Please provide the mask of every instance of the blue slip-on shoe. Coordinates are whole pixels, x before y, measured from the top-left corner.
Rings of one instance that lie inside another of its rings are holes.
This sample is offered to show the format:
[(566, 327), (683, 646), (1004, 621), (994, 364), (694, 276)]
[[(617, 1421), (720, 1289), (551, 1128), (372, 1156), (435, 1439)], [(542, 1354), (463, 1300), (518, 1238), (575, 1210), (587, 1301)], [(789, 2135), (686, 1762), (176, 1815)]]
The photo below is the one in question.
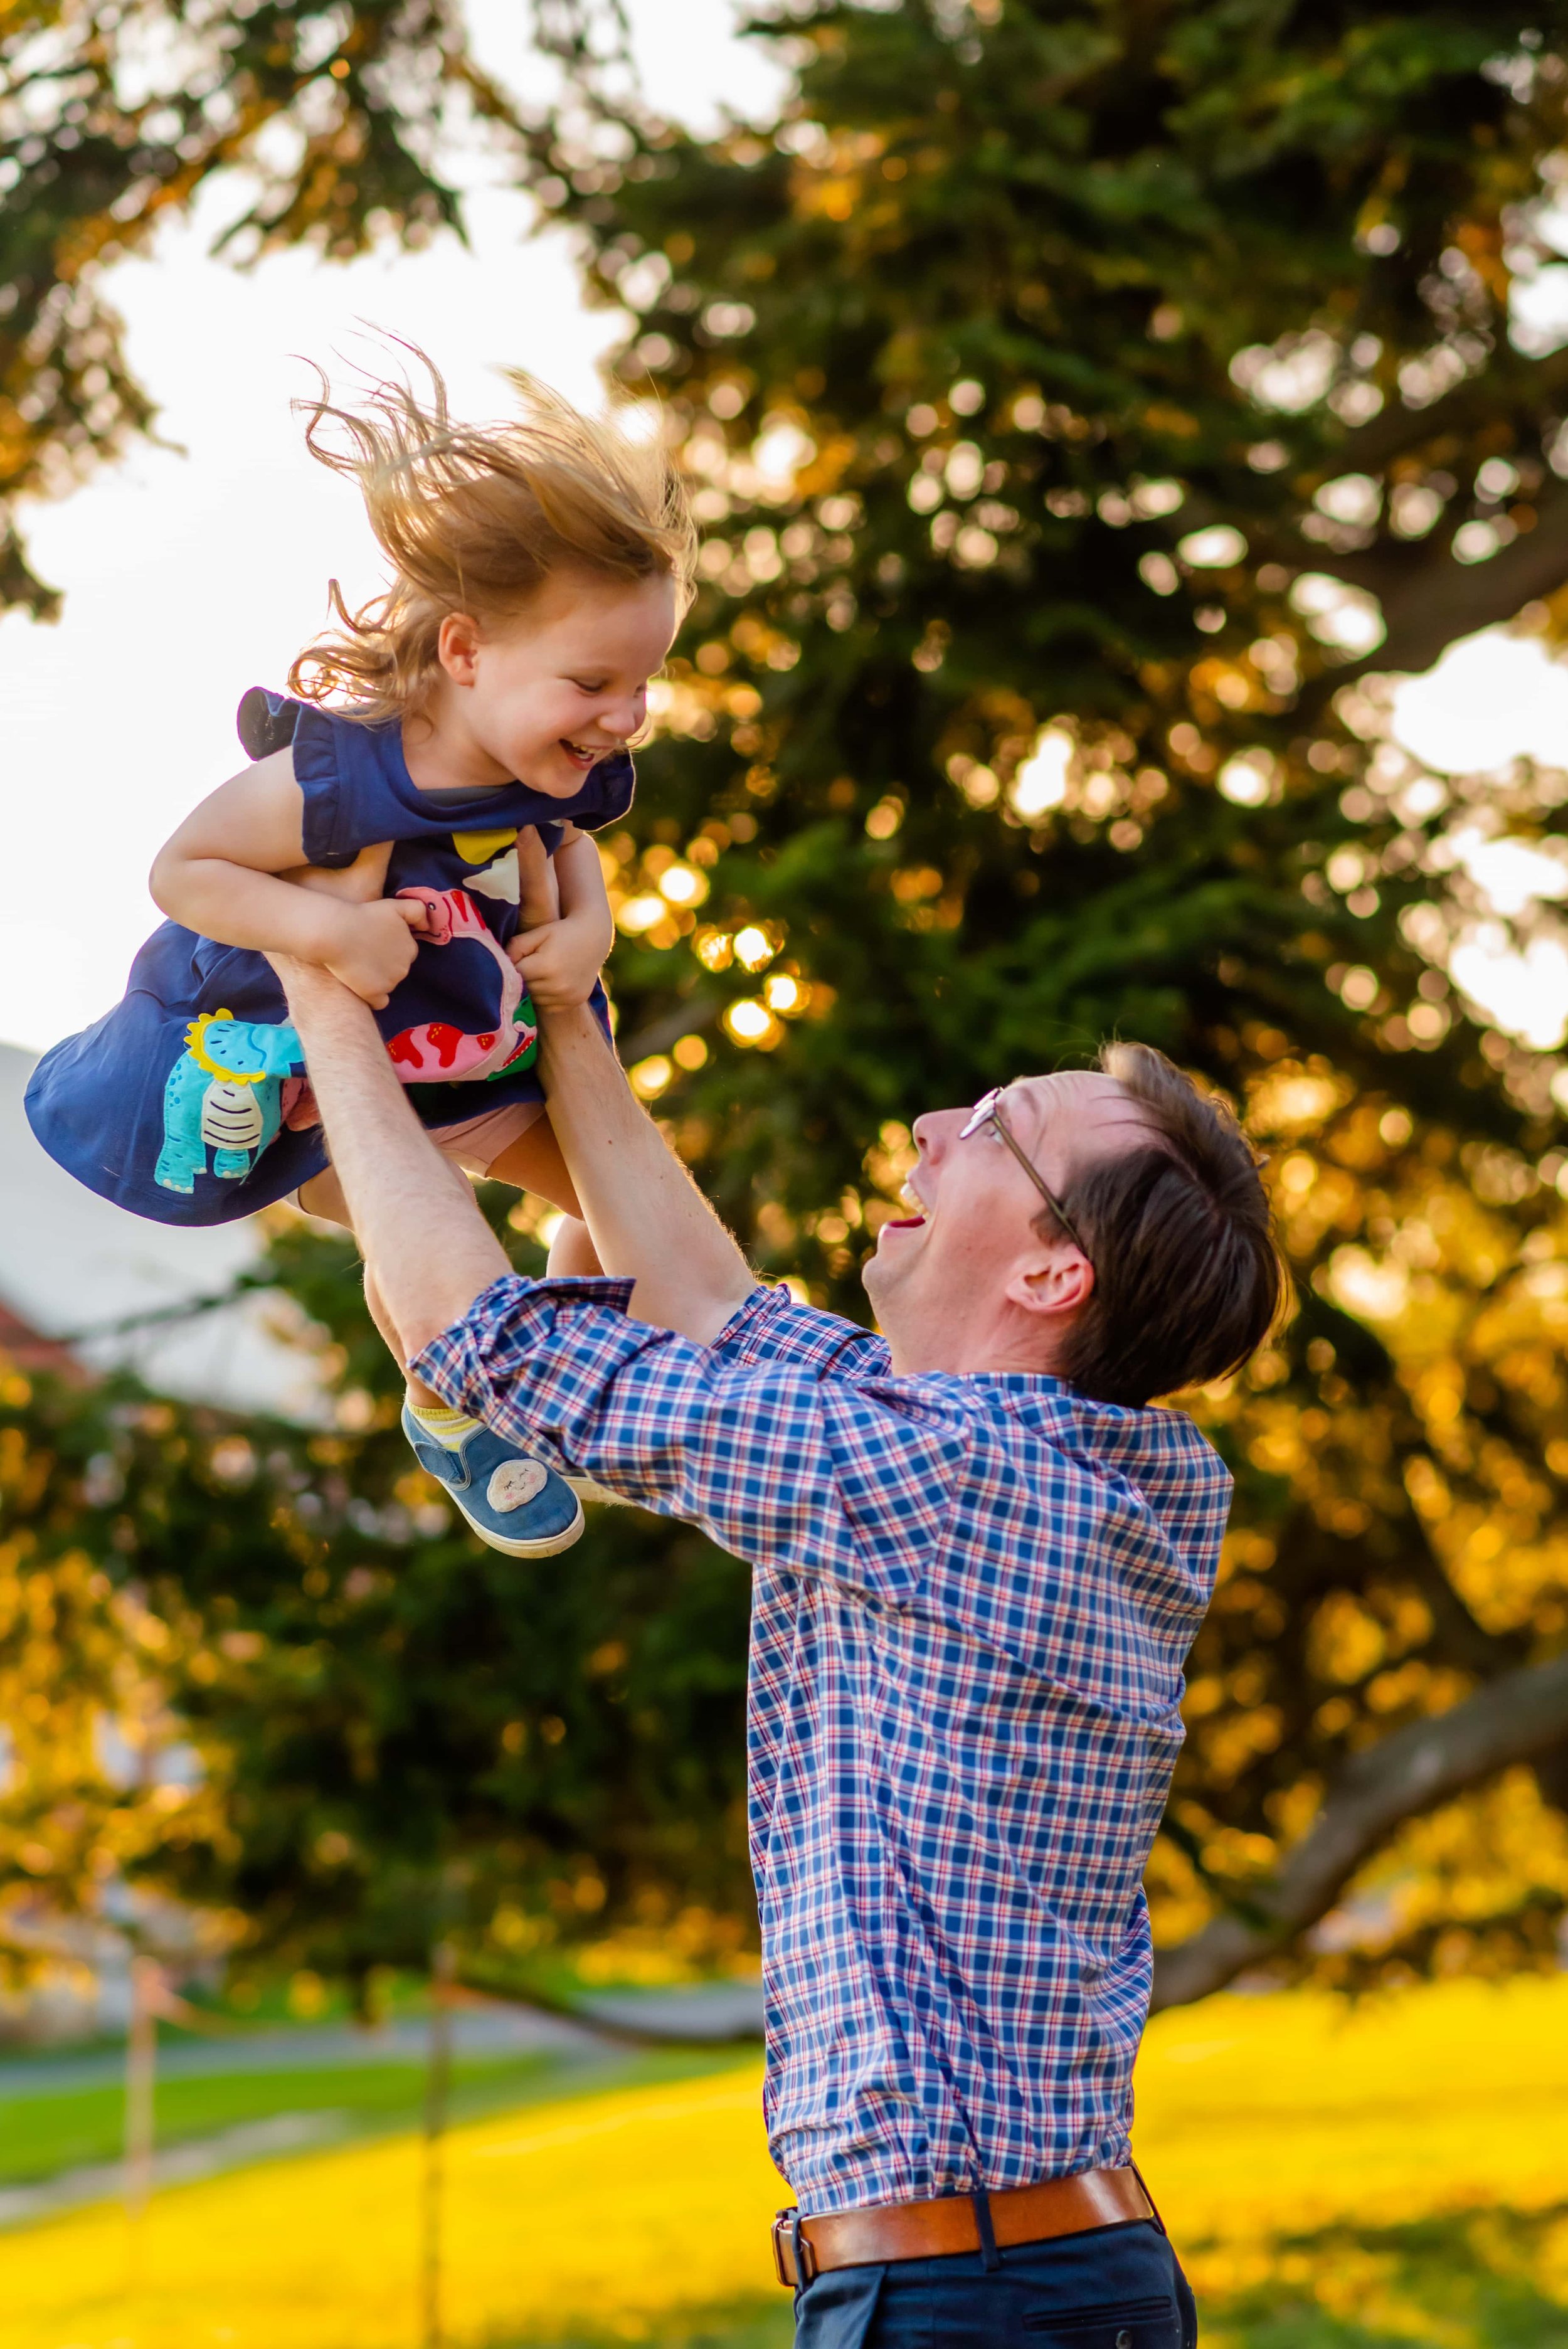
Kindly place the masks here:
[(424, 1430), (406, 1405), (402, 1414), (402, 1429), (421, 1467), (443, 1486), (472, 1528), (489, 1547), (514, 1557), (545, 1557), (569, 1547), (581, 1537), (585, 1520), (580, 1500), (565, 1481), (541, 1463), (480, 1424), (452, 1446), (442, 1444)]

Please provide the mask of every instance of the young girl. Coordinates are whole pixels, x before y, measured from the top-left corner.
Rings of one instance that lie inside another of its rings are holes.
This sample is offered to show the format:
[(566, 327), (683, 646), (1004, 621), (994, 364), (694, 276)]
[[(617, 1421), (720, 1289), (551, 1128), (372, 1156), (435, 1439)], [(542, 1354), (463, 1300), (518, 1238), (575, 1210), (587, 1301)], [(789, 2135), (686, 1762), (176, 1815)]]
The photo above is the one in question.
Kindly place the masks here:
[[(351, 616), (331, 585), (338, 631), (307, 649), (291, 671), (292, 699), (253, 688), (240, 706), (241, 738), (255, 763), (205, 799), (158, 854), (150, 888), (169, 919), (136, 957), (126, 999), (94, 1027), (47, 1053), (27, 1089), (28, 1117), (44, 1148), (92, 1189), (137, 1213), (173, 1225), (227, 1221), (294, 1193), (309, 1212), (347, 1221), (270, 950), (324, 964), (372, 1007), (396, 1070), (440, 1149), (470, 1172), (534, 1190), (574, 1219), (578, 1206), (543, 1108), (533, 1010), (593, 1001), (608, 1026), (600, 971), (614, 936), (593, 832), (624, 815), (634, 792), (628, 743), (644, 723), (648, 679), (662, 666), (691, 591), (695, 533), (668, 460), (576, 412), (520, 374), (521, 419), (485, 428), (455, 424), (434, 367), (428, 402), (403, 381), (374, 384), (356, 411), (304, 402), (312, 453), (357, 481), (392, 577), (385, 593)], [(402, 1422), (418, 1457), (490, 1545), (512, 1556), (545, 1555), (576, 1540), (583, 1521), (577, 1494), (542, 1464), (411, 1381)], [(583, 1225), (567, 1222), (552, 1254), (554, 1269), (597, 1269)], [(371, 1281), (368, 1306), (395, 1352), (396, 1340)]]

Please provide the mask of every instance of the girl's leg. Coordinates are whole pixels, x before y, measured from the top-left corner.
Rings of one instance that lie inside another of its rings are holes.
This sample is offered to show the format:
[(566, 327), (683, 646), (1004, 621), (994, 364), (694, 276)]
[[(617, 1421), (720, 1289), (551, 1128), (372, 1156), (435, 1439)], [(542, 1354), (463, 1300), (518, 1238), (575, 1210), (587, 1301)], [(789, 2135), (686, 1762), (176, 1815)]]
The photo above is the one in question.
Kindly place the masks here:
[[(441, 1400), (423, 1382), (409, 1377), (397, 1334), (369, 1267), (365, 1267), (364, 1286), (367, 1309), (391, 1355), (404, 1373), (408, 1402), (417, 1407), (438, 1407)], [(300, 1205), (310, 1214), (338, 1224), (352, 1232), (352, 1226), (335, 1171), (329, 1166), (300, 1189)]]
[(603, 1271), (584, 1222), (578, 1218), (568, 1216), (562, 1220), (548, 1251), (546, 1271), (550, 1278), (600, 1277)]
[[(597, 1276), (603, 1271), (582, 1216), (562, 1154), (547, 1118), (541, 1118), (512, 1143), (487, 1170), (489, 1177), (542, 1195), (562, 1211), (563, 1218), (548, 1251), (547, 1272), (552, 1276)], [(364, 1276), (366, 1307), (391, 1355), (404, 1371), (409, 1402), (417, 1407), (437, 1408), (440, 1400), (425, 1383), (408, 1376), (397, 1335), (368, 1266)], [(300, 1204), (307, 1212), (352, 1230), (352, 1224), (335, 1172), (330, 1165), (301, 1188)]]
[[(562, 1218), (549, 1248), (546, 1270), (550, 1277), (597, 1277), (603, 1269), (580, 1212), (579, 1204), (558, 1143), (546, 1117), (537, 1121), (487, 1168), (488, 1178), (511, 1183), (547, 1199), (561, 1210)], [(572, 1479), (583, 1500), (619, 1506), (622, 1496), (581, 1475)]]
[(546, 1199), (562, 1212), (563, 1217), (550, 1247), (546, 1269), (551, 1276), (597, 1276), (603, 1269), (589, 1236), (559, 1144), (546, 1117), (539, 1119), (505, 1150), (487, 1169), (489, 1179), (508, 1183)]
[[(516, 1557), (553, 1555), (574, 1543), (584, 1527), (581, 1498), (562, 1478), (521, 1447), (501, 1438), (464, 1412), (449, 1407), (423, 1382), (409, 1378), (398, 1338), (367, 1267), (365, 1286), (367, 1307), (390, 1352), (403, 1370), (407, 1391), (402, 1426), (423, 1469), (447, 1488), (462, 1517), (488, 1546)], [(336, 1176), (330, 1168), (300, 1190), (301, 1205), (308, 1211), (353, 1228)]]

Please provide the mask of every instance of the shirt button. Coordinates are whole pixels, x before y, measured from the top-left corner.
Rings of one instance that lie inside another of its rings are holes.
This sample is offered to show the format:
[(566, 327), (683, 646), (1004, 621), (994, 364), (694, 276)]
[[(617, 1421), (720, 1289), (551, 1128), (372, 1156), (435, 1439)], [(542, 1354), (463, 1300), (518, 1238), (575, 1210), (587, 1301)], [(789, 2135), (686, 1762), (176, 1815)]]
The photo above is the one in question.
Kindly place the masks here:
[(1115, 2349), (1133, 2349), (1133, 2335), (1130, 2329), (1122, 2329), (1116, 2333)]

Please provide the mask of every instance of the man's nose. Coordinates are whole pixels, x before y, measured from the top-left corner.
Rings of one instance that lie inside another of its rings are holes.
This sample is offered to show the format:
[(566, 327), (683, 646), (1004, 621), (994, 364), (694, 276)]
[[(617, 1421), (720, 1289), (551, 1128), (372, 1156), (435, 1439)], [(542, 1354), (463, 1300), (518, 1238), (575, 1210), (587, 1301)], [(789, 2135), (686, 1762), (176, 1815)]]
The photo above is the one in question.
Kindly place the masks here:
[(913, 1138), (929, 1163), (939, 1158), (960, 1129), (968, 1112), (961, 1109), (923, 1112), (914, 1120), (912, 1129)]

